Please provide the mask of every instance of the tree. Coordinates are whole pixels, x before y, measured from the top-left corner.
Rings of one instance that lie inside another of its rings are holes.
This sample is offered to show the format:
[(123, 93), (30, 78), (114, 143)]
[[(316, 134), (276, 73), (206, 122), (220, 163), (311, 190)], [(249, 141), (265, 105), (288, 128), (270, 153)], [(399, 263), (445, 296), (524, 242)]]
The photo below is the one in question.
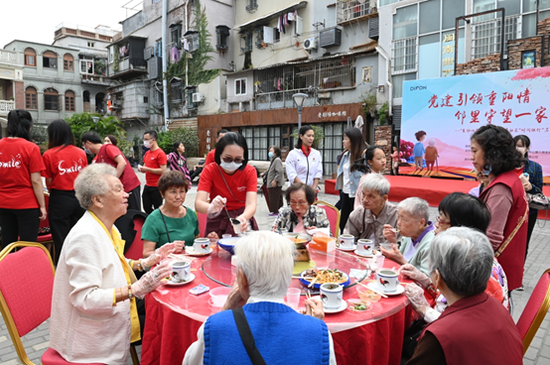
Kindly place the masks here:
[(173, 147), (173, 143), (180, 142), (184, 144), (186, 150), (185, 155), (188, 157), (193, 157), (198, 156), (199, 148), (199, 140), (198, 135), (196, 130), (182, 127), (174, 130), (163, 132), (159, 132), (159, 136), (158, 141), (159, 147), (167, 154), (172, 152)]

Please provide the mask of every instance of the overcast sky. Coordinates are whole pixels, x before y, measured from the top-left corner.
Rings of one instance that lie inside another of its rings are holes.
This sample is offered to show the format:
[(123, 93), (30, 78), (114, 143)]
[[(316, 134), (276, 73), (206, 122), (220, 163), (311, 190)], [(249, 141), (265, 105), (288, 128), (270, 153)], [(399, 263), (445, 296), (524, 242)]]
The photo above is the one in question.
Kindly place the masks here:
[(137, 11), (142, 9), (141, 0), (93, 0), (89, 1), (77, 0), (1, 0), (2, 15), (0, 17), (0, 48), (15, 39), (49, 44), (53, 43), (56, 26), (62, 23), (84, 26), (94, 28), (98, 25), (105, 25), (117, 30), (122, 30), (119, 22), (136, 13), (136, 11), (128, 10), (122, 6), (131, 7), (136, 6)]

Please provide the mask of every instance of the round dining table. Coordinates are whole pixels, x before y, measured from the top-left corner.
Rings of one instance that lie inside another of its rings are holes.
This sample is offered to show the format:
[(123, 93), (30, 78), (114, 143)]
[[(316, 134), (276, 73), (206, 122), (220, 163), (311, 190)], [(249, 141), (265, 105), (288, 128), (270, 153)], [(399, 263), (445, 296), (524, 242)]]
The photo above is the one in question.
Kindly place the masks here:
[[(237, 268), (231, 264), (231, 254), (216, 247), (211, 254), (200, 257), (185, 257), (191, 264), (192, 281), (182, 285), (163, 285), (146, 296), (146, 318), (142, 342), (141, 365), (159, 364), (164, 365), (181, 364), (186, 351), (191, 344), (197, 340), (197, 331), (210, 315), (220, 312), (222, 308), (214, 306), (208, 292), (198, 295), (189, 294), (189, 290), (200, 284), (206, 285), (211, 289), (222, 286), (232, 286)], [(381, 364), (396, 365), (400, 364), (404, 332), (407, 327), (412, 321), (414, 314), (405, 295), (391, 295), (372, 304), (370, 309), (362, 311), (354, 311), (351, 306), (338, 313), (326, 313), (324, 320), (333, 338), (336, 359), (339, 364)], [(315, 289), (306, 287), (299, 281), (300, 272), (304, 267), (335, 268), (350, 275), (350, 284), (344, 289), (343, 299), (350, 303), (359, 302), (357, 286), (373, 283), (367, 259), (348, 252), (337, 250), (330, 252), (324, 252), (310, 249), (311, 263), (299, 263), (290, 287), (302, 288), (299, 308), (303, 308), (307, 294), (318, 295)], [(384, 262), (384, 268), (396, 269), (400, 266), (387, 258)], [(400, 277), (400, 286), (408, 282)]]

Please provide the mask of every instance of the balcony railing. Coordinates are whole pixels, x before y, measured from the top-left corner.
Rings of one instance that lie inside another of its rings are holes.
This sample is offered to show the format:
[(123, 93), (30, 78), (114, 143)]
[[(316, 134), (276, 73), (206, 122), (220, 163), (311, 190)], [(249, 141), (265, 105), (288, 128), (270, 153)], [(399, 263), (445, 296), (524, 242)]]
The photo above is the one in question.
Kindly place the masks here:
[[(295, 90), (275, 91), (276, 92), (256, 93), (255, 95), (256, 105), (256, 109), (259, 110), (277, 109), (286, 108), (291, 108), (295, 107), (292, 96), (296, 93), (307, 93), (309, 89), (293, 89)], [(306, 99), (304, 106), (309, 106), (314, 105), (315, 98), (310, 97)]]
[(17, 64), (17, 52), (15, 52), (7, 50), (1, 50), (0, 48), (0, 62), (8, 63)]
[(365, 0), (362, 2), (345, 0), (347, 1), (338, 0), (337, 5), (337, 17), (338, 23), (340, 23), (348, 21), (368, 15), (376, 12), (376, 0)]
[(0, 100), (0, 115), (7, 115), (10, 111), (15, 109), (15, 101)]

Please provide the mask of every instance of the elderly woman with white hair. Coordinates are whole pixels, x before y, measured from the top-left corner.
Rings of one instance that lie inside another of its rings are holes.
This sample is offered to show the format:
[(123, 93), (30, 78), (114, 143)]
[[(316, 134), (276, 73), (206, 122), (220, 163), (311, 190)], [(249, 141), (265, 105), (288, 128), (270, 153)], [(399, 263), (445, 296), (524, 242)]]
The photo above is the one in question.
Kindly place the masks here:
[(406, 365), (427, 364), (449, 365), (460, 364), (504, 364), (511, 365), (522, 364), (523, 354), (522, 341), (517, 328), (507, 310), (496, 300), (485, 292), (486, 287), (492, 271), (494, 253), (488, 237), (472, 228), (454, 227), (437, 235), (431, 245), (429, 257), (430, 264), (429, 275), (432, 282), (446, 298), (449, 306), (438, 319), (428, 325), (421, 336), (414, 354)]
[(101, 163), (88, 166), (81, 171), (75, 181), (75, 194), (80, 204), (86, 211), (66, 237), (57, 268), (54, 284), (50, 322), (50, 347), (57, 351), (65, 360), (74, 363), (101, 363), (113, 365), (126, 365), (131, 343), (140, 339), (140, 325), (137, 312), (136, 298), (142, 298), (161, 284), (163, 278), (170, 275), (172, 269), (166, 260), (136, 281), (134, 270), (142, 270), (150, 268), (175, 249), (167, 244), (146, 259), (135, 261), (125, 259), (123, 255), (124, 242), (114, 224), (115, 220), (126, 213), (128, 196), (116, 174), (116, 169), (109, 165)]
[[(249, 355), (253, 353), (268, 364), (336, 364), (332, 338), (325, 323), (321, 320), (324, 316), (322, 302), (316, 298), (305, 300), (306, 315), (300, 314), (284, 304), (284, 298), (291, 281), (294, 262), (295, 245), (289, 240), (272, 232), (261, 231), (252, 233), (240, 239), (236, 245), (237, 265), (236, 282), (224, 306), (224, 311), (210, 316), (197, 332), (198, 340), (189, 347), (182, 364), (236, 364), (250, 363)], [(248, 329), (251, 338), (243, 339), (241, 325)], [(288, 344), (298, 344), (293, 347)], [(245, 349), (248, 344), (252, 347)]]
[(359, 189), (363, 192), (361, 199), (361, 206), (353, 210), (344, 229), (344, 233), (353, 235), (356, 241), (359, 239), (370, 239), (374, 241), (377, 249), (381, 242), (386, 242), (383, 232), (384, 225), (394, 226), (397, 222), (397, 207), (388, 201), (388, 196), (390, 188), (390, 183), (383, 175), (377, 174), (370, 174), (365, 177)]
[[(425, 200), (415, 197), (411, 197), (400, 202), (397, 207), (397, 229), (394, 229), (392, 225), (384, 225), (383, 235), (392, 244), (390, 249), (381, 248), (382, 254), (392, 260), (402, 265), (409, 263), (428, 275), (428, 256), (431, 242), (434, 236), (434, 226), (429, 219), (429, 205)], [(398, 232), (401, 236), (399, 249), (396, 245)]]

